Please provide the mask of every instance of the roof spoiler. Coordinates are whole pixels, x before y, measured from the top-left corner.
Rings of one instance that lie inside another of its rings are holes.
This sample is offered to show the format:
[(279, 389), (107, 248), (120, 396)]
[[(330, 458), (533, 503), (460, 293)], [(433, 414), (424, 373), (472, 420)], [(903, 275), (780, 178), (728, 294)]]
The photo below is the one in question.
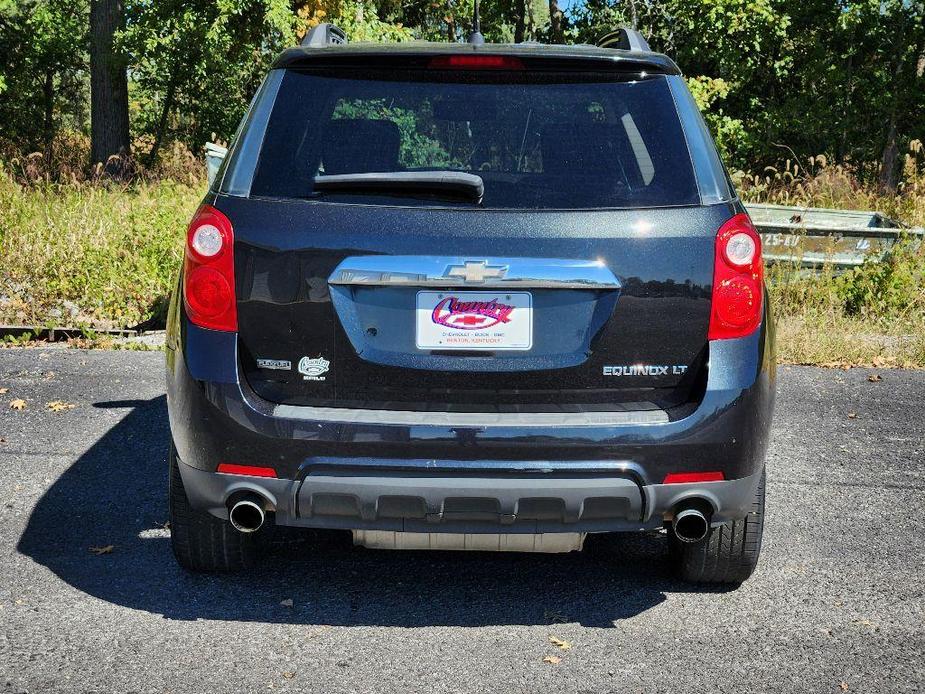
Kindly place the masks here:
[(651, 51), (649, 44), (639, 31), (629, 28), (621, 27), (602, 36), (597, 42), (598, 47), (621, 50), (640, 51)]
[(332, 45), (340, 45), (347, 44), (348, 42), (345, 32), (334, 24), (328, 23), (321, 23), (309, 31), (302, 40), (300, 44), (303, 47), (324, 47)]

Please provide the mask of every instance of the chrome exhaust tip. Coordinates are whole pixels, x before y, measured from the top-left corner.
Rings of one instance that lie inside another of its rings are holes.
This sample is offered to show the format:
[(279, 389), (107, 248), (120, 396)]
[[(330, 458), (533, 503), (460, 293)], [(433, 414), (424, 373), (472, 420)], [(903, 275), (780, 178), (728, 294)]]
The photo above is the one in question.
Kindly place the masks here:
[(233, 527), (241, 533), (253, 533), (260, 529), (265, 522), (264, 501), (256, 495), (249, 495), (233, 502), (229, 508), (229, 519)]
[(676, 537), (681, 541), (687, 543), (696, 543), (701, 541), (706, 538), (710, 530), (710, 518), (697, 508), (691, 507), (686, 507), (676, 512), (672, 521), (672, 526)]

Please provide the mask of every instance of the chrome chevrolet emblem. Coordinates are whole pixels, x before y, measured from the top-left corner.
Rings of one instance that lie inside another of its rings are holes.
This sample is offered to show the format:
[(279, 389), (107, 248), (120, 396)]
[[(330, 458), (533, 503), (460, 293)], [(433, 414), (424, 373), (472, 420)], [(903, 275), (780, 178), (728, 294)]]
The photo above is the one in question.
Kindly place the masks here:
[(448, 266), (444, 274), (447, 277), (463, 279), (466, 282), (478, 283), (483, 282), (489, 279), (500, 279), (504, 277), (508, 271), (508, 267), (500, 265), (492, 266), (488, 265), (485, 261), (470, 261), (466, 260), (463, 265), (454, 265)]

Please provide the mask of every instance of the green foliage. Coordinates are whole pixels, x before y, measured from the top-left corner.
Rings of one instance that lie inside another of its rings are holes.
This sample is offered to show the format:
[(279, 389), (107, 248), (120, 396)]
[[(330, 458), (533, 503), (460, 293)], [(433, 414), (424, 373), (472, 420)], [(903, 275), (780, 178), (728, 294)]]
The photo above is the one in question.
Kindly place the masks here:
[(837, 278), (835, 286), (839, 301), (848, 315), (857, 315), (876, 322), (887, 316), (892, 321), (913, 316), (920, 319), (925, 317), (925, 254), (908, 242), (895, 249), (888, 262), (878, 263), (866, 263)]
[(196, 0), (167, 0), (154, 3), (136, 2), (127, 4), (127, 27), (118, 38), (118, 48), (128, 54), (131, 67), (132, 111), (133, 127), (136, 134), (148, 135), (153, 143), (165, 139), (180, 139), (197, 150), (216, 133), (221, 139), (229, 139), (276, 52), (294, 42), (296, 19), (285, 0)]
[(590, 0), (577, 12), (573, 35), (576, 40), (592, 42), (614, 26), (635, 24), (649, 40), (651, 46), (670, 55), (689, 77), (688, 81), (727, 162), (738, 167), (746, 167), (755, 156), (755, 144), (761, 142), (759, 133), (766, 131), (765, 123), (774, 87), (788, 79), (791, 62), (786, 48), (790, 31), (790, 19), (785, 9), (787, 3), (770, 0), (671, 0), (659, 1), (639, 0), (631, 3)]
[[(920, 0), (586, 0), (571, 7), (563, 21), (564, 41), (591, 43), (618, 25), (636, 25), (654, 47), (671, 55), (686, 73), (729, 167), (755, 171), (795, 154), (800, 159), (822, 153), (835, 162), (852, 165), (862, 178), (875, 178), (883, 161), (890, 169), (887, 183), (900, 173), (901, 159), (894, 156), (925, 131), (925, 4)], [(334, 21), (345, 29), (351, 41), (464, 40), (470, 31), (473, 0), (125, 0), (126, 24), (116, 47), (128, 55), (132, 125), (137, 151), (146, 156), (161, 141), (179, 140), (196, 153), (213, 134), (228, 141), (275, 53), (320, 21)], [(0, 150), (46, 151), (60, 130), (88, 133), (88, 0), (0, 0)], [(481, 4), (482, 30), (488, 41), (549, 40), (551, 33), (549, 0), (503, 0)]]
[(82, 129), (87, 125), (87, 106), (84, 87), (87, 58), (84, 50), (88, 29), (88, 0), (0, 0), (0, 98), (0, 138), (14, 141), (22, 148), (30, 151), (49, 149), (59, 128)]
[(748, 143), (748, 132), (745, 125), (741, 119), (731, 117), (716, 103), (725, 99), (732, 89), (732, 85), (721, 78), (694, 77), (687, 79), (687, 83), (698, 106), (704, 114), (705, 119), (713, 134), (718, 149), (724, 160), (730, 160), (735, 149)]
[(400, 42), (412, 40), (414, 36), (411, 29), (403, 26), (399, 23), (384, 21), (373, 11), (368, 11), (360, 0), (348, 0), (342, 5), (338, 14), (333, 18), (339, 27), (345, 31), (349, 41), (390, 42)]

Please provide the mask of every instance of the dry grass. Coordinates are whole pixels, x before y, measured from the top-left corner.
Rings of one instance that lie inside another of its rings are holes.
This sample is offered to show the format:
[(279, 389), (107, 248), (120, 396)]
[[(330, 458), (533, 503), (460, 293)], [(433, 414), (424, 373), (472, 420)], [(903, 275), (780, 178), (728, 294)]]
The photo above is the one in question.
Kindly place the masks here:
[[(778, 346), (781, 361), (804, 364), (925, 366), (925, 248), (906, 242), (894, 252), (888, 263), (866, 265), (840, 275), (827, 268), (820, 274), (808, 276), (785, 264), (769, 265), (767, 272), (774, 310), (779, 319)], [(904, 182), (895, 193), (885, 194), (874, 187), (862, 185), (847, 167), (828, 166), (824, 157), (812, 157), (803, 168), (791, 159), (781, 170), (767, 169), (762, 176), (739, 176), (739, 187), (746, 201), (846, 209), (878, 210), (911, 226), (925, 226), (925, 181), (922, 144), (915, 141), (906, 156)]]
[(163, 313), (165, 301), (181, 259), (183, 233), (205, 187), (168, 182), (138, 183), (128, 187), (74, 183), (65, 185), (43, 184), (27, 187), (15, 182), (11, 176), (0, 174), (0, 265), (4, 269), (0, 286), (0, 323), (39, 326), (65, 325), (98, 328), (133, 326)]
[(777, 340), (779, 361), (786, 363), (846, 368), (856, 366), (881, 367), (925, 368), (925, 336), (922, 332), (908, 333), (900, 326), (888, 332), (871, 330), (871, 326), (863, 319), (848, 317), (829, 319), (799, 315), (780, 316), (777, 325)]
[(743, 198), (747, 201), (841, 209), (877, 210), (914, 227), (925, 227), (925, 147), (921, 141), (913, 140), (904, 156), (904, 168), (902, 181), (894, 193), (885, 193), (873, 185), (865, 185), (860, 182), (850, 167), (829, 164), (824, 155), (809, 157), (804, 164), (794, 159), (787, 159), (782, 168), (768, 167), (760, 174), (747, 174), (740, 172), (733, 176)]

